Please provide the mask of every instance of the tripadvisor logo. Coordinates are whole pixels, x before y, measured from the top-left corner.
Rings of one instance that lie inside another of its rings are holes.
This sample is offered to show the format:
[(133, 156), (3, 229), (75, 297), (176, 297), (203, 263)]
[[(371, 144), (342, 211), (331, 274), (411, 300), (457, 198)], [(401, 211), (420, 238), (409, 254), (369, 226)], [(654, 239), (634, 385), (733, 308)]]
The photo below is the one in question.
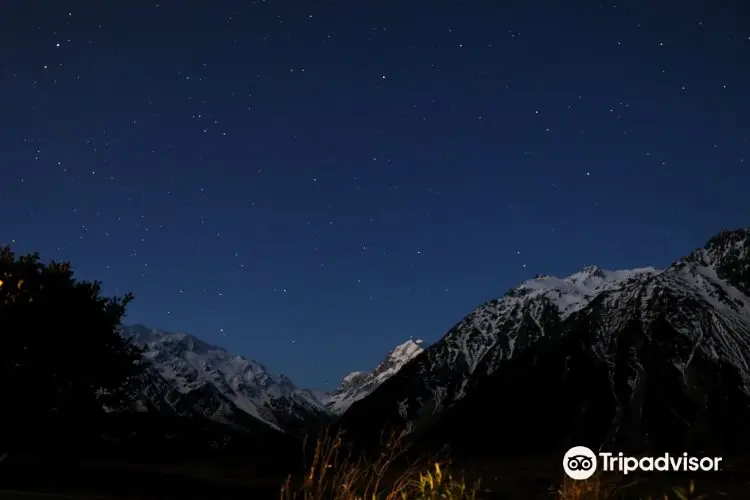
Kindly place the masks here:
[(595, 472), (597, 468), (597, 458), (593, 451), (586, 447), (582, 446), (574, 446), (565, 453), (563, 460), (563, 467), (566, 474), (571, 478), (575, 480), (584, 480), (590, 478)]
[(584, 480), (590, 478), (598, 469), (605, 472), (616, 471), (625, 474), (636, 471), (657, 471), (661, 472), (674, 471), (716, 471), (720, 470), (721, 457), (698, 457), (690, 456), (686, 453), (679, 455), (672, 455), (668, 453), (655, 457), (636, 457), (626, 456), (621, 452), (616, 454), (601, 452), (596, 454), (589, 448), (582, 446), (575, 446), (567, 451), (563, 458), (563, 469), (568, 476), (575, 480)]

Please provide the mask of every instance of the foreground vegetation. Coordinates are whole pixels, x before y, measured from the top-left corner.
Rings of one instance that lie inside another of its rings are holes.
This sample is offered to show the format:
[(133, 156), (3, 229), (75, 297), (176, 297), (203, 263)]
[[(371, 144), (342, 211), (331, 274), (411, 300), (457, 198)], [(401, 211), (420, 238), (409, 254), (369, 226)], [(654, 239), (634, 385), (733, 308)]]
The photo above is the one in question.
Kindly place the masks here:
[(407, 449), (402, 435), (392, 434), (384, 443), (379, 457), (371, 462), (363, 456), (356, 458), (346, 451), (343, 432), (332, 433), (326, 429), (315, 443), (311, 463), (307, 465), (299, 489), (295, 491), (293, 477), (289, 476), (281, 489), (281, 500), (362, 500), (436, 499), (474, 500), (480, 483), (468, 486), (463, 478), (455, 478), (444, 469), (446, 464), (434, 461), (430, 464), (418, 461), (411, 464), (399, 472), (394, 471), (397, 460), (401, 463)]
[[(313, 472), (305, 478), (305, 485), (302, 490), (295, 493), (291, 489), (289, 480), (281, 488), (281, 500), (475, 500), (483, 498), (492, 498), (491, 491), (482, 492), (479, 487), (479, 481), (470, 486), (463, 479), (455, 478), (441, 467), (440, 463), (436, 462), (431, 467), (424, 470), (414, 469), (404, 474), (395, 485), (382, 486), (377, 476), (378, 466), (361, 468), (345, 467), (339, 473), (335, 471), (315, 477)], [(713, 498), (734, 498), (727, 495), (713, 496), (697, 493), (694, 481), (690, 481), (687, 487), (675, 487), (663, 495), (630, 497), (625, 490), (613, 485), (605, 486), (599, 476), (585, 481), (574, 481), (566, 478), (558, 489), (550, 492), (549, 498), (560, 500), (610, 500), (628, 498), (636, 498), (640, 500), (693, 500)], [(361, 490), (350, 486), (351, 479), (361, 479), (365, 485)], [(525, 500), (532, 497), (523, 496), (517, 500)]]
[[(343, 432), (333, 434), (325, 430), (315, 444), (311, 462), (304, 468), (304, 474), (297, 478), (289, 476), (281, 487), (280, 500), (476, 500), (498, 498), (517, 498), (523, 500), (535, 498), (531, 492), (524, 492), (519, 497), (500, 496), (491, 488), (481, 488), (481, 480), (468, 481), (464, 475), (454, 475), (449, 471), (449, 461), (431, 460), (416, 461), (404, 468), (399, 460), (407, 449), (402, 438), (394, 435), (384, 443), (382, 452), (377, 459), (371, 461), (361, 457), (353, 458), (344, 445)], [(621, 476), (596, 474), (586, 481), (576, 481), (568, 478), (560, 471), (561, 482), (548, 490), (544, 497), (559, 500), (612, 500), (616, 499), (659, 500), (692, 500), (714, 498), (735, 498), (727, 493), (719, 492), (714, 495), (700, 494), (692, 480), (687, 481), (687, 486), (667, 488), (667, 492), (648, 495), (635, 492), (639, 479), (627, 481)]]
[(118, 330), (127, 305), (133, 299), (130, 295), (110, 298), (102, 296), (100, 282), (80, 281), (74, 278), (70, 263), (52, 262), (48, 264), (41, 263), (38, 254), (18, 256), (8, 247), (0, 247), (0, 391), (5, 401), (12, 401), (13, 411), (5, 414), (6, 424), (0, 428), (0, 441), (6, 449), (23, 447), (39, 428), (38, 420), (52, 416), (59, 419), (82, 420), (106, 414), (106, 410), (127, 408), (139, 392), (142, 371), (141, 350), (123, 339)]

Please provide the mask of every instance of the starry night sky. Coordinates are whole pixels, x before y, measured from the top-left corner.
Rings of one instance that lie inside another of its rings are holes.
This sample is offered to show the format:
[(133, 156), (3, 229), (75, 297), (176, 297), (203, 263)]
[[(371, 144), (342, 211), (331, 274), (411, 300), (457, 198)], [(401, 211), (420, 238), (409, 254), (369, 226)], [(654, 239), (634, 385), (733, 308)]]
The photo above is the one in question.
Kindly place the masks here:
[(750, 13), (740, 2), (605, 2), (387, 0), (369, 1), (58, 1), (7, 0), (0, 4), (0, 201), (0, 239), (20, 252), (39, 251), (43, 259), (72, 260), (79, 278), (104, 280), (106, 293), (135, 293), (126, 322), (191, 333), (288, 375), (299, 385), (331, 389), (347, 371), (372, 368), (392, 347), (411, 337), (435, 341), (474, 307), (538, 273), (567, 275), (590, 263), (609, 268), (665, 265), (703, 243), (721, 228), (748, 225), (750, 210)]

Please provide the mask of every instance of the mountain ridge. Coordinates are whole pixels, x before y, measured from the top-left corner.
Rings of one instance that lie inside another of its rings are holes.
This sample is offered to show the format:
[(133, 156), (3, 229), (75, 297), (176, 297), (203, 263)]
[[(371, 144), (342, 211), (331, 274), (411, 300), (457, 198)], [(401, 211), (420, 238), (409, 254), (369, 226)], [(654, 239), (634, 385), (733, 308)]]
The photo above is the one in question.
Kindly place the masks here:
[(298, 388), (288, 377), (272, 372), (259, 362), (240, 356), (233, 355), (223, 348), (209, 344), (190, 334), (168, 332), (139, 325), (122, 326), (121, 334), (132, 342), (145, 348), (144, 357), (150, 364), (151, 371), (144, 405), (181, 414), (197, 413), (211, 419), (241, 426), (248, 416), (256, 419), (279, 431), (284, 431), (327, 416), (327, 411), (310, 390)]
[(424, 351), (422, 339), (413, 340), (410, 339), (394, 348), (371, 372), (354, 371), (344, 376), (338, 388), (327, 395), (326, 400), (326, 406), (336, 415), (341, 415), (355, 402), (366, 397), (380, 385), (399, 371), (405, 365)]
[(408, 341), (394, 348), (372, 372), (355, 372), (344, 377), (339, 390), (332, 393), (298, 387), (289, 377), (269, 370), (264, 364), (248, 358), (231, 354), (227, 349), (210, 344), (193, 335), (180, 332), (169, 332), (136, 324), (121, 327), (121, 335), (146, 350), (143, 355), (148, 364), (144, 392), (136, 407), (138, 411), (156, 411), (172, 415), (199, 416), (241, 428), (254, 425), (251, 419), (261, 422), (278, 431), (298, 433), (329, 419), (344, 411), (353, 400), (360, 399), (397, 371), (413, 356), (421, 352), (420, 341)]
[[(487, 437), (487, 428), (504, 421), (518, 430), (501, 445), (507, 449), (522, 436), (540, 448), (560, 447), (576, 436), (594, 446), (681, 446), (725, 442), (730, 428), (750, 450), (750, 436), (723, 412), (731, 405), (738, 415), (750, 415), (750, 299), (747, 294), (749, 275), (748, 248), (750, 229), (718, 232), (705, 246), (677, 260), (666, 269), (644, 268), (611, 272), (592, 265), (563, 279), (545, 276), (523, 282), (501, 298), (482, 303), (409, 365), (343, 414), (341, 425), (366, 435), (387, 426), (402, 427), (419, 438), (457, 444), (459, 448), (467, 443), (500, 444)], [(575, 418), (566, 425), (550, 425), (548, 414), (532, 400), (550, 400), (580, 416), (590, 413), (588, 431), (581, 430)], [(716, 411), (708, 408), (704, 402), (712, 398), (703, 385), (696, 389), (695, 380), (724, 390), (726, 400), (715, 402)], [(544, 441), (532, 436), (530, 422), (551, 427)], [(494, 412), (488, 402), (499, 399), (514, 412)], [(535, 388), (527, 393), (520, 388), (519, 379)], [(563, 394), (572, 401), (560, 400)]]
[[(298, 434), (312, 426), (336, 420), (364, 442), (381, 434), (384, 426), (401, 426), (416, 440), (488, 446), (494, 441), (479, 432), (502, 421), (520, 430), (504, 441), (504, 448), (522, 447), (519, 438), (526, 436), (540, 449), (579, 441), (596, 446), (707, 446), (728, 440), (729, 430), (750, 448), (750, 436), (726, 413), (731, 406), (736, 414), (750, 416), (750, 229), (719, 232), (704, 245), (662, 269), (647, 267), (618, 270), (589, 266), (562, 278), (542, 274), (521, 283), (501, 297), (482, 303), (449, 330), (439, 341), (423, 348), (422, 342), (410, 340), (396, 347), (370, 372), (353, 372), (344, 376), (339, 387), (330, 393), (297, 387), (288, 377), (271, 372), (263, 365), (181, 333), (168, 333), (138, 325), (123, 328), (136, 343), (146, 346), (146, 356), (154, 369), (141, 406), (180, 415), (198, 415), (243, 428), (258, 420), (279, 431)], [(549, 425), (541, 400), (551, 401), (578, 418), (559, 417), (557, 424)], [(495, 415), (489, 402), (499, 399), (516, 410)], [(528, 429), (532, 422), (550, 427), (537, 438), (529, 438)], [(724, 399), (715, 400), (705, 388), (714, 387)], [(534, 388), (529, 394), (520, 389), (525, 383)]]

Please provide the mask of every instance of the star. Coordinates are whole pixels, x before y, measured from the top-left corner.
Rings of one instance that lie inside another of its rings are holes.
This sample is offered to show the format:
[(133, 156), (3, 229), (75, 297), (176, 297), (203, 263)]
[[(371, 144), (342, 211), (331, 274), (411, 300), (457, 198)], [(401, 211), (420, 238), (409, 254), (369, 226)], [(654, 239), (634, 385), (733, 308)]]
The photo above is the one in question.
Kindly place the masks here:
[[(714, 9), (707, 20), (691, 9), (673, 9), (669, 18), (656, 16), (648, 5), (609, 4), (540, 10), (525, 2), (510, 10), (489, 2), (437, 2), (411, 5), (419, 15), (417, 30), (397, 5), (353, 3), (344, 10), (256, 0), (221, 6), (213, 16), (187, 3), (179, 12), (160, 2), (98, 2), (81, 14), (69, 6), (39, 14), (30, 9), (18, 10), (13, 30), (0, 30), (0, 44), (15, 49), (4, 55), (2, 69), (7, 91), (0, 95), (0, 106), (12, 125), (0, 135), (0, 164), (12, 166), (0, 188), (0, 201), (14, 216), (0, 219), (0, 239), (24, 251), (39, 251), (43, 259), (70, 260), (81, 279), (102, 280), (104, 289), (135, 293), (125, 321), (167, 327), (209, 338), (231, 353), (256, 358), (304, 386), (316, 387), (349, 371), (376, 366), (383, 354), (402, 341), (404, 325), (417, 325), (436, 341), (475, 304), (492, 299), (548, 267), (561, 274), (574, 272), (583, 257), (623, 267), (669, 266), (663, 259), (685, 249), (642, 244), (669, 230), (669, 242), (702, 242), (708, 227), (743, 224), (738, 214), (749, 213), (747, 156), (750, 139), (736, 119), (749, 107), (750, 70), (750, 35), (733, 8)], [(112, 19), (137, 19), (138, 37), (126, 38)], [(365, 349), (342, 346), (353, 331)], [(718, 173), (708, 182), (687, 182), (705, 177), (707, 164)], [(701, 210), (700, 225), (690, 210), (675, 211), (675, 206)], [(602, 8), (607, 10), (606, 29), (590, 29), (602, 21)], [(564, 16), (566, 30), (540, 29), (557, 25)], [(696, 64), (696, 47), (709, 66)]]

